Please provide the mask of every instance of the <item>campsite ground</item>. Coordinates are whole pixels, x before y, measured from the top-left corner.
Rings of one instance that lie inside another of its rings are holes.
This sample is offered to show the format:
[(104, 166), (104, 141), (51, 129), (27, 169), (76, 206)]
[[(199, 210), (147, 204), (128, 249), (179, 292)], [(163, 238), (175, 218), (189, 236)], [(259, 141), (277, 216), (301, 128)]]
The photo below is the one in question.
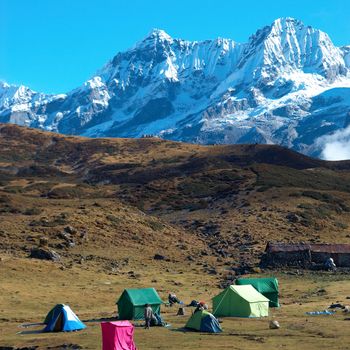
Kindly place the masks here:
[[(208, 300), (220, 291), (219, 284), (229, 283), (238, 275), (250, 271), (262, 276), (258, 263), (267, 243), (272, 240), (287, 242), (350, 243), (350, 162), (326, 162), (306, 157), (281, 147), (268, 145), (201, 146), (149, 138), (139, 139), (92, 139), (64, 136), (11, 125), (0, 125), (0, 345), (20, 347), (37, 346), (41, 349), (62, 349), (62, 344), (77, 344), (83, 349), (101, 349), (101, 333), (98, 319), (114, 317), (116, 313), (115, 301), (124, 288), (155, 286), (163, 299), (170, 289), (186, 302), (196, 299)], [(223, 319), (223, 334), (213, 335), (182, 331), (188, 316), (176, 317), (176, 309), (163, 308), (165, 320), (171, 324), (171, 328), (155, 328), (148, 331), (137, 327), (135, 337), (139, 349), (293, 349), (302, 347), (306, 349), (346, 349), (350, 345), (349, 323), (340, 312), (333, 316), (307, 317), (304, 312), (323, 309), (333, 302), (350, 303), (350, 287), (349, 274), (308, 273), (294, 274), (292, 270), (276, 272), (281, 284), (282, 306), (267, 319)], [(89, 327), (85, 331), (74, 333), (43, 334), (36, 332), (41, 326), (24, 328), (19, 325), (41, 322), (55, 303), (67, 303)], [(56, 262), (29, 258), (32, 251), (39, 248), (47, 253), (56, 252), (61, 258)], [(281, 323), (281, 330), (270, 330), (267, 323), (274, 317)]]
[[(166, 298), (168, 289), (174, 290), (186, 303), (193, 299), (201, 299), (208, 300), (221, 290), (217, 289), (218, 277), (202, 274), (195, 269), (186, 271), (186, 265), (157, 262), (152, 266), (145, 264), (134, 267), (144, 271), (138, 280), (129, 277), (127, 270), (122, 270), (115, 274), (100, 272), (80, 267), (73, 267), (67, 270), (54, 263), (18, 258), (14, 259), (6, 255), (1, 255), (0, 273), (2, 277), (0, 288), (0, 345), (23, 347), (28, 346), (39, 346), (39, 349), (60, 349), (63, 344), (78, 344), (83, 349), (99, 349), (101, 342), (100, 319), (116, 316), (115, 301), (125, 287), (135, 287), (154, 286), (159, 292), (162, 298)], [(334, 302), (349, 303), (350, 282), (347, 274), (315, 273), (298, 273), (280, 271), (276, 274), (280, 283), (282, 308), (278, 309), (270, 309), (271, 315), (266, 319), (252, 319), (224, 318), (222, 325), (224, 330), (223, 334), (216, 335), (193, 332), (186, 332), (182, 329), (191, 311), (188, 307), (186, 316), (175, 316), (177, 308), (162, 307), (164, 319), (172, 325), (168, 328), (153, 328), (146, 330), (136, 326), (135, 339), (139, 349), (294, 349), (302, 347), (306, 349), (350, 349), (349, 320), (345, 320), (346, 315), (339, 311), (333, 316), (306, 316), (305, 311), (322, 310)], [(86, 330), (74, 333), (36, 333), (42, 326), (23, 328), (23, 324), (42, 322), (48, 310), (57, 302), (66, 302), (88, 326)], [(282, 327), (278, 330), (269, 330), (270, 319), (277, 319)]]

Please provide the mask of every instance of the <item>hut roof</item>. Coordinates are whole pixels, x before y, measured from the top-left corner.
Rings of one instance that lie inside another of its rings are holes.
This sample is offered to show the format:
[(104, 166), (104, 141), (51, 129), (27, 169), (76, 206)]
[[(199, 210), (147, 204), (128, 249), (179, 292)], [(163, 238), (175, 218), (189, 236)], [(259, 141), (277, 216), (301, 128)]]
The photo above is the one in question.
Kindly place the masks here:
[(335, 253), (341, 253), (350, 254), (350, 244), (333, 244), (319, 243), (315, 244), (303, 243), (273, 243), (269, 242), (266, 247), (266, 252), (270, 253), (285, 252), (308, 251), (314, 252)]

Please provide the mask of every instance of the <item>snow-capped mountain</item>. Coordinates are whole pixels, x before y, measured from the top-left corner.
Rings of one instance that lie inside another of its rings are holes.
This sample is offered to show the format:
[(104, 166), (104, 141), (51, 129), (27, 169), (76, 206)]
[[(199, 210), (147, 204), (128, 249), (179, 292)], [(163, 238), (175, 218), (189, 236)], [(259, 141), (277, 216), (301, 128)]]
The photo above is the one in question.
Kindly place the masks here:
[(25, 86), (15, 87), (4, 83), (0, 84), (0, 122), (10, 122), (70, 134), (96, 137), (101, 136), (139, 137), (145, 134), (157, 135), (170, 139), (207, 144), (218, 143), (277, 143), (311, 155), (321, 156), (329, 135), (350, 126), (350, 46), (335, 47), (327, 34), (291, 18), (282, 18), (259, 30), (244, 44), (221, 38), (197, 42), (191, 42), (172, 38), (162, 30), (153, 30), (147, 37), (125, 52), (119, 53), (82, 86), (64, 95), (46, 95), (34, 92)]

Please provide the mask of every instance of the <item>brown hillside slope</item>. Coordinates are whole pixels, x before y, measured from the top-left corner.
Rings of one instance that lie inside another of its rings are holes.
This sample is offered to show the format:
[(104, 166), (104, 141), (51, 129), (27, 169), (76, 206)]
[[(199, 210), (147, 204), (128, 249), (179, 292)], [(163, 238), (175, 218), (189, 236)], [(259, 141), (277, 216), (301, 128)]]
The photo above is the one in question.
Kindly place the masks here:
[[(172, 142), (152, 138), (138, 139), (93, 139), (64, 136), (11, 125), (0, 125), (0, 346), (38, 346), (37, 350), (66, 348), (63, 344), (78, 344), (84, 349), (99, 349), (101, 343), (99, 318), (116, 316), (115, 300), (125, 287), (156, 287), (162, 298), (166, 298), (168, 290), (174, 290), (185, 303), (194, 299), (207, 301), (220, 291), (219, 286), (239, 273), (255, 271), (261, 254), (268, 240), (328, 242), (350, 243), (350, 162), (326, 162), (309, 158), (277, 146), (260, 145), (202, 146)], [(322, 346), (332, 349), (342, 349), (350, 340), (342, 313), (335, 314), (331, 322), (325, 317), (306, 319), (305, 312), (324, 309), (333, 301), (347, 302), (349, 287), (348, 274), (310, 273), (294, 275), (275, 271), (280, 282), (282, 308), (271, 310), (271, 319), (277, 317), (283, 327), (277, 331), (268, 329), (268, 320), (225, 319), (223, 323), (224, 332), (217, 337), (181, 331), (188, 317), (175, 317), (177, 309), (163, 308), (165, 319), (172, 324), (171, 328), (152, 329), (147, 333), (141, 328), (136, 329), (137, 347), (144, 349), (259, 349), (274, 348), (295, 349), (302, 343), (305, 349), (318, 349)], [(19, 327), (23, 323), (40, 322), (54, 303), (69, 303), (88, 326), (85, 331), (74, 333), (41, 334)], [(60, 256), (59, 263), (29, 258), (32, 248), (56, 251)]]
[[(139, 232), (147, 229), (148, 215), (152, 214), (151, 220), (162, 220), (159, 225), (172, 225), (167, 228), (177, 243), (177, 235), (199, 240), (210, 253), (223, 260), (233, 258), (236, 265), (248, 265), (257, 261), (267, 241), (275, 239), (290, 241), (308, 240), (316, 242), (349, 242), (350, 202), (350, 162), (327, 162), (307, 157), (278, 146), (260, 145), (202, 146), (179, 143), (150, 138), (138, 139), (92, 139), (76, 137), (69, 137), (11, 125), (1, 124), (0, 129), (0, 178), (1, 182), (3, 227), (8, 219), (10, 232), (14, 214), (19, 218), (16, 232), (41, 230), (47, 234), (54, 230), (55, 224), (45, 224), (45, 220), (52, 221), (67, 207), (74, 212), (63, 224), (70, 224), (81, 221), (79, 229), (108, 227), (111, 232), (120, 227), (136, 237), (140, 236)], [(142, 225), (134, 233), (132, 216), (121, 219), (119, 215), (122, 206), (138, 208), (134, 215), (146, 217), (137, 221)], [(33, 215), (23, 215), (33, 207), (44, 208), (42, 213)], [(98, 198), (110, 212), (93, 204)], [(290, 222), (290, 215), (295, 214), (298, 219)], [(107, 219), (108, 215), (116, 215), (115, 221)], [(23, 242), (27, 239), (22, 235)]]

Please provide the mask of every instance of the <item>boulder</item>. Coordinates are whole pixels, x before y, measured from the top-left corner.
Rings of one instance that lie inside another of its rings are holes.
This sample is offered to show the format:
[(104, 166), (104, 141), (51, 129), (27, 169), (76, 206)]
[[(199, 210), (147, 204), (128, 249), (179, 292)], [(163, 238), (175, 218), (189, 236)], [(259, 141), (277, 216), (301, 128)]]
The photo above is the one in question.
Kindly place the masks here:
[(166, 258), (166, 257), (160, 254), (155, 254), (153, 258), (155, 260), (165, 260)]
[(286, 217), (289, 222), (293, 223), (297, 223), (301, 221), (300, 215), (299, 217), (297, 214), (293, 213), (288, 213)]
[(280, 327), (280, 325), (278, 321), (274, 320), (272, 320), (271, 322), (270, 320), (269, 327), (271, 329), (279, 329)]
[(37, 247), (38, 248), (32, 248), (30, 252), (30, 256), (28, 257), (42, 260), (50, 260), (56, 262), (60, 261), (61, 259), (60, 255), (53, 250), (46, 249)]
[(71, 226), (66, 226), (64, 229), (65, 232), (69, 234), (76, 234), (77, 232), (77, 230)]
[(57, 237), (64, 240), (69, 241), (72, 239), (71, 235), (69, 233), (65, 232), (61, 232), (57, 234)]

